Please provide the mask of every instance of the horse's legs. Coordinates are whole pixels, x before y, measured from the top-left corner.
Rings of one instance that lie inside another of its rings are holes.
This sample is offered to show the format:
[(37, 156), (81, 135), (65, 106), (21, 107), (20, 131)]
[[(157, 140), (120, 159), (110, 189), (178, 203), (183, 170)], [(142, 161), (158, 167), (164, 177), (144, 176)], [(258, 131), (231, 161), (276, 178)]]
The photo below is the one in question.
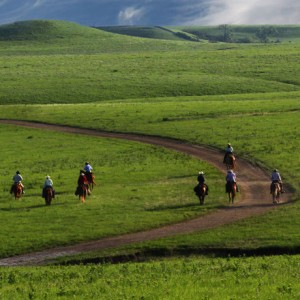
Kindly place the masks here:
[(203, 205), (204, 203), (204, 195), (202, 195), (199, 197), (200, 203), (200, 205)]

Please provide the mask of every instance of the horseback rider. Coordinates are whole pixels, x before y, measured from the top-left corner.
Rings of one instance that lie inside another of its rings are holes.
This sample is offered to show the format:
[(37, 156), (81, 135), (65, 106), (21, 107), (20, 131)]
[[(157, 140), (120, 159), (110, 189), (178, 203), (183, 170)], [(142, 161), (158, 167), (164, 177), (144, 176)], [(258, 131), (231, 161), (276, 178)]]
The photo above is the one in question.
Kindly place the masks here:
[(44, 199), (45, 195), (46, 188), (50, 187), (52, 190), (53, 194), (53, 198), (55, 198), (55, 191), (53, 187), (53, 182), (49, 175), (47, 175), (43, 186), (42, 196)]
[(270, 193), (272, 193), (272, 185), (276, 184), (274, 183), (279, 183), (280, 188), (280, 192), (283, 193), (284, 193), (282, 180), (279, 172), (277, 169), (274, 169), (271, 175), (271, 180), (272, 182), (270, 186)]
[(75, 192), (75, 195), (79, 195), (81, 190), (86, 190), (89, 195), (90, 193), (90, 189), (89, 191), (88, 185), (89, 183), (85, 174), (85, 172), (84, 170), (80, 170), (80, 174), (78, 179), (77, 182), (77, 188)]
[(93, 169), (89, 162), (85, 162), (84, 171), (85, 174), (88, 181), (91, 182), (93, 181)]
[(85, 162), (84, 171), (88, 173), (92, 173), (93, 168), (92, 167), (89, 162)]
[(18, 170), (17, 172), (16, 170), (16, 173), (13, 177), (13, 182), (14, 182), (11, 187), (10, 192), (12, 194), (14, 190), (14, 187), (19, 184), (21, 186), (22, 190), (22, 194), (25, 194), (24, 187), (24, 185), (22, 183), (23, 178)]
[(227, 172), (226, 179), (226, 194), (229, 190), (230, 185), (235, 183), (236, 185), (236, 175), (232, 170), (228, 170)]
[(87, 189), (88, 187), (88, 181), (84, 170), (80, 170), (80, 174), (77, 182), (78, 184), (78, 186), (82, 186), (82, 185), (86, 187)]
[(200, 186), (204, 185), (206, 188), (206, 193), (204, 194), (208, 195), (209, 188), (207, 184), (205, 182), (205, 178), (203, 170), (202, 172), (201, 170), (198, 174), (197, 180), (199, 184), (199, 186)]
[(225, 148), (225, 153), (223, 161), (223, 163), (226, 163), (226, 158), (227, 160), (228, 155), (233, 155), (233, 152), (234, 150), (230, 143), (228, 143), (226, 149)]

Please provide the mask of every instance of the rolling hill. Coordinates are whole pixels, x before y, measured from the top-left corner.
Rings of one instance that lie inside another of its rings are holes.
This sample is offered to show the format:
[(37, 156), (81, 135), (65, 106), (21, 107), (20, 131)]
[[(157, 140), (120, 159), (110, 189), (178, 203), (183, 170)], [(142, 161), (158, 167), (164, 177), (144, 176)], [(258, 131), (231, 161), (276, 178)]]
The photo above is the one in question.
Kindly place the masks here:
[(263, 40), (259, 36), (259, 32), (264, 32), (267, 38), (264, 42), (300, 42), (300, 25), (242, 25), (221, 25), (219, 26), (167, 26), (163, 27), (159, 26), (148, 27), (136, 26), (118, 26), (98, 27), (100, 30), (121, 34), (132, 36), (171, 40), (186, 40), (199, 42), (199, 41), (203, 42), (207, 41), (212, 42), (222, 42), (245, 43), (254, 43), (261, 42)]

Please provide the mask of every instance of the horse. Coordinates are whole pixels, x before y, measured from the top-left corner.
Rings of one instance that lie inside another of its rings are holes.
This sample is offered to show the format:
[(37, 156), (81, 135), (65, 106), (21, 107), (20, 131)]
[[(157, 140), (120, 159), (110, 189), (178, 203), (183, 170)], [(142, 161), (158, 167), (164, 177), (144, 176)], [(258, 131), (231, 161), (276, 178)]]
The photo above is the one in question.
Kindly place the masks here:
[(53, 197), (54, 196), (53, 189), (50, 187), (46, 187), (44, 193), (45, 203), (46, 205), (50, 205)]
[(273, 201), (274, 205), (275, 204), (279, 203), (280, 195), (281, 191), (280, 184), (277, 182), (272, 182), (271, 187), (271, 193)]
[(17, 183), (13, 185), (13, 191), (15, 199), (17, 199), (21, 198), (22, 194), (22, 185), (19, 183)]
[(228, 153), (224, 159), (224, 163), (226, 166), (227, 170), (234, 170), (236, 165), (235, 159), (236, 160), (234, 155), (231, 153), (229, 153), (229, 155)]
[(197, 196), (198, 196), (200, 203), (200, 205), (203, 205), (204, 203), (205, 195), (206, 197), (207, 188), (205, 184), (198, 184), (198, 185), (194, 187), (194, 191)]
[(76, 190), (75, 195), (78, 195), (79, 196), (79, 200), (83, 203), (85, 202), (87, 194), (88, 194), (88, 188), (84, 185), (78, 185), (77, 189)]
[(237, 186), (236, 182), (229, 182), (227, 183), (226, 184), (226, 191), (228, 195), (228, 199), (229, 203), (230, 203), (234, 204), (234, 200), (236, 195), (237, 190)]
[(88, 181), (89, 190), (91, 190), (89, 191), (93, 190), (94, 185), (96, 185), (95, 180), (94, 182), (95, 177), (93, 173), (91, 172), (86, 172), (85, 174)]

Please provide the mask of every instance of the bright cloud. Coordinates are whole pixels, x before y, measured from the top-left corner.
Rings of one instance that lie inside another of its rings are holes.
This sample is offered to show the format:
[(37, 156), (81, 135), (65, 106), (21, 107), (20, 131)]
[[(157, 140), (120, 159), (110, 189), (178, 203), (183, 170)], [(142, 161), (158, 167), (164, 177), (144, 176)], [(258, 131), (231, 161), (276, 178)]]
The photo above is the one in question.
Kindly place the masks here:
[(134, 24), (140, 20), (144, 15), (145, 13), (145, 9), (143, 8), (137, 8), (132, 6), (124, 9), (119, 12), (118, 19), (120, 24)]
[[(202, 12), (199, 16), (191, 18), (186, 18), (185, 23), (188, 24), (202, 24), (206, 25), (213, 24), (300, 24), (300, 0), (246, 0), (248, 1), (240, 0), (206, 0), (199, 4), (198, 5), (198, 9)], [(206, 14), (203, 15), (203, 9)]]

